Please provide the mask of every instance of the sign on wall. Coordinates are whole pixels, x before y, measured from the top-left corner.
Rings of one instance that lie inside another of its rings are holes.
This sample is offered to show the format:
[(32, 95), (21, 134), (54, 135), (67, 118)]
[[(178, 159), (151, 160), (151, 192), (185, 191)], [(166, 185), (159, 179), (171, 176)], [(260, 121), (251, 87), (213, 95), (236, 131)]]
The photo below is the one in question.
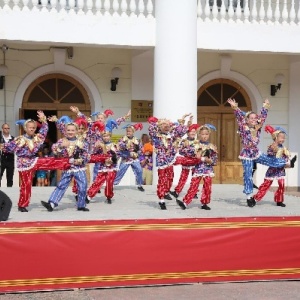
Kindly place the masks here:
[(148, 118), (152, 116), (153, 116), (153, 101), (151, 100), (131, 100), (131, 121), (134, 122), (147, 122)]

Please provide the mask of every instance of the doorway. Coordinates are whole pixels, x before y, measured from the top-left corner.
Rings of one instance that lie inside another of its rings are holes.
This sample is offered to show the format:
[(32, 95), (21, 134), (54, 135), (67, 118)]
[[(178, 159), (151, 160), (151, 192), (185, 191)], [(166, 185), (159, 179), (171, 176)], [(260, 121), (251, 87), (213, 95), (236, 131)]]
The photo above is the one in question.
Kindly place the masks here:
[(243, 88), (235, 82), (230, 80), (221, 78), (221, 79), (212, 80), (201, 87), (198, 92), (198, 113), (198, 124), (213, 124), (217, 129), (216, 133), (212, 131), (210, 141), (217, 146), (218, 152), (218, 163), (216, 167), (214, 167), (215, 173), (214, 183), (223, 184), (242, 184), (243, 180), (243, 170), (242, 165), (238, 157), (241, 149), (240, 136), (239, 138), (237, 123), (232, 109), (227, 102), (227, 98), (234, 98), (238, 103), (240, 108), (245, 111), (251, 110), (251, 106), (249, 96)]

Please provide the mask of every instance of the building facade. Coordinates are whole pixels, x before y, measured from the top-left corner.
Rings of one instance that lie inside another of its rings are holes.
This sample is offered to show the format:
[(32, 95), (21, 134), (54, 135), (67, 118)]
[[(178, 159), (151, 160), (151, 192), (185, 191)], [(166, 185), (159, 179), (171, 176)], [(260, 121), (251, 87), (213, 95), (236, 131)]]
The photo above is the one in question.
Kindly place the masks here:
[[(12, 134), (18, 135), (18, 128), (13, 124), (16, 119), (31, 117), (36, 110), (42, 109), (48, 114), (69, 115), (69, 105), (76, 105), (87, 114), (111, 108), (117, 117), (125, 114), (132, 106), (132, 100), (141, 100), (153, 101), (153, 116), (166, 117), (175, 121), (185, 113), (192, 113), (199, 123), (212, 123), (218, 128), (217, 132), (212, 138), (218, 147), (220, 160), (217, 170), (216, 183), (240, 183), (242, 176), (241, 164), (237, 158), (240, 146), (233, 114), (226, 101), (229, 97), (236, 98), (243, 110), (258, 111), (266, 97), (271, 101), (271, 107), (267, 122), (273, 126), (283, 126), (288, 132), (286, 146), (295, 154), (300, 147), (297, 131), (299, 126), (300, 96), (300, 15), (299, 4), (294, 1), (250, 0), (230, 2), (226, 1), (190, 0), (150, 0), (0, 0), (0, 74), (3, 85), (0, 91), (0, 122), (10, 123)], [(299, 186), (299, 172), (297, 168), (287, 171), (287, 186)], [(267, 134), (263, 134), (260, 150), (265, 151), (271, 140)], [(258, 183), (262, 181), (265, 169), (261, 166), (256, 174)], [(130, 174), (123, 179), (123, 184), (133, 184), (134, 176)], [(119, 79), (115, 91), (111, 91), (111, 82), (117, 75)], [(144, 122), (143, 132), (147, 132), (147, 124), (141, 115), (140, 121)], [(123, 134), (123, 130), (119, 129), (115, 132), (116, 137)], [(281, 83), (280, 89), (275, 88)]]

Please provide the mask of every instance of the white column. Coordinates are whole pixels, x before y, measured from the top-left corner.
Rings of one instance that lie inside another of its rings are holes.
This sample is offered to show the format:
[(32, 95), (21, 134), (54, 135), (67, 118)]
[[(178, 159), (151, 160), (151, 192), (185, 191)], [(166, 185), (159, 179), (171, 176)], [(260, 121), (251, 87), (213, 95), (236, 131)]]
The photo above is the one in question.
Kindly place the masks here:
[(287, 145), (290, 151), (294, 152), (298, 152), (298, 158), (296, 164), (297, 165), (296, 170), (292, 170), (294, 171), (287, 169), (287, 176), (290, 173), (297, 173), (292, 175), (296, 175), (289, 177), (294, 177), (295, 182), (288, 184), (291, 186), (300, 186), (300, 177), (299, 158), (300, 160), (299, 153), (300, 153), (299, 124), (300, 100), (299, 102), (300, 88), (300, 56), (296, 57), (291, 57), (290, 60), (289, 88), (289, 113), (288, 140), (289, 144)]
[[(197, 0), (173, 1), (175, 0), (160, 0), (155, 2), (156, 34), (156, 41), (154, 53), (154, 116), (158, 118), (166, 118), (175, 121), (186, 113), (193, 113), (195, 123), (197, 119)], [(173, 185), (177, 184), (179, 177), (181, 168), (179, 166), (174, 168), (175, 174)], [(153, 183), (157, 184), (157, 172), (154, 166), (153, 175)]]
[(154, 60), (154, 116), (160, 118), (165, 117), (175, 121), (185, 113), (192, 113), (197, 121), (197, 23), (197, 0), (176, 1), (172, 0), (161, 0), (155, 2), (156, 32), (156, 40)]

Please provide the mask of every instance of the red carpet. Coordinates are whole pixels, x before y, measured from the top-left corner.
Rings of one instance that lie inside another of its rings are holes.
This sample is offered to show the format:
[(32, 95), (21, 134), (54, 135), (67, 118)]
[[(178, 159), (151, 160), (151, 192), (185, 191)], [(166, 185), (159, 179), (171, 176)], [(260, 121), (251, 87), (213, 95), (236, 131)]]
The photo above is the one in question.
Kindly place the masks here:
[(282, 218), (278, 217), (254, 218), (142, 220), (112, 221), (1, 223), (0, 224), (0, 249), (1, 257), (0, 292), (45, 290), (92, 287), (100, 287), (201, 282), (266, 280), (277, 279), (300, 279), (300, 217)]

